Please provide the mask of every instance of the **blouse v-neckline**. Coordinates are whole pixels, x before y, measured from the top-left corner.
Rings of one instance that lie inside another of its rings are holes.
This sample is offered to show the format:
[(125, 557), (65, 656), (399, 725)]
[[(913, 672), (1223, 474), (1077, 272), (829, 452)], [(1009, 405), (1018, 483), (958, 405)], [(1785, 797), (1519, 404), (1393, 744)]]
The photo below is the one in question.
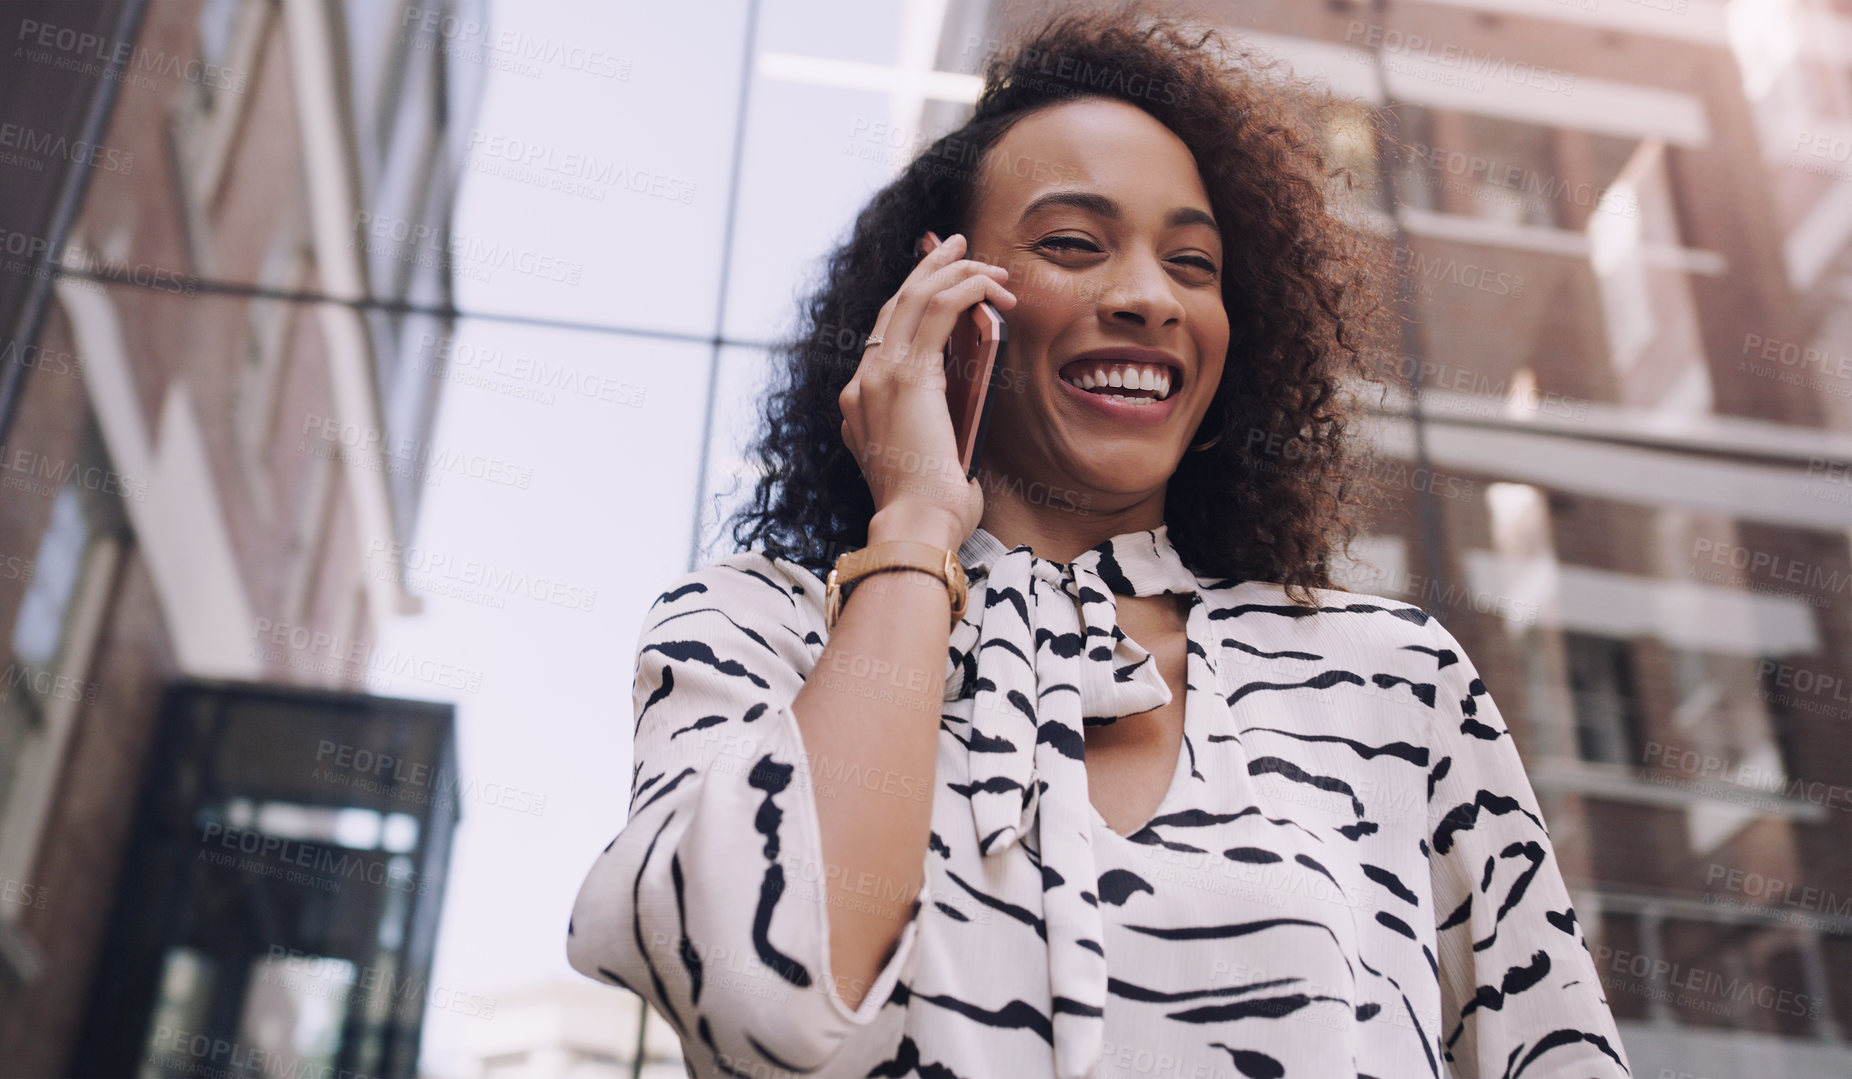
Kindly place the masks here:
[[(1181, 640), (1185, 658), (1184, 673), (1183, 730), (1179, 740), (1165, 792), (1149, 815), (1129, 832), (1121, 833), (1112, 828), (1092, 800), (1090, 773), (1088, 800), (1097, 830), (1121, 841), (1133, 842), (1132, 837), (1147, 831), (1154, 822), (1181, 808), (1177, 803), (1185, 799), (1193, 776), (1206, 782), (1196, 764), (1196, 746), (1205, 743), (1219, 711), (1205, 706), (1201, 692), (1192, 692), (1197, 654), (1193, 644), (1207, 657), (1215, 654), (1206, 637), (1207, 609), (1200, 593), (1193, 593)], [(1211, 657), (1205, 665), (1219, 698), (1219, 672)], [(1199, 609), (1205, 616), (1202, 631), (1195, 625)], [(1218, 714), (1226, 717), (1226, 710), (1223, 706)], [(1154, 667), (1157, 653), (1152, 653)]]

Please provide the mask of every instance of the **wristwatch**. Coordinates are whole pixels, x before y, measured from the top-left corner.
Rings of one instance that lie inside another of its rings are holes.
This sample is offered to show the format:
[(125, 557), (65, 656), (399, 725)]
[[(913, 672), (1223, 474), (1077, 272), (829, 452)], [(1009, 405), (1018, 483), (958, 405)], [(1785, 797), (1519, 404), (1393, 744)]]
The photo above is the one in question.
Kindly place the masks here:
[(826, 629), (832, 629), (841, 612), (847, 588), (862, 578), (875, 573), (894, 570), (916, 569), (944, 579), (951, 599), (951, 619), (954, 624), (964, 615), (968, 594), (967, 577), (953, 550), (913, 541), (889, 540), (846, 553), (839, 557), (828, 577), (826, 591)]

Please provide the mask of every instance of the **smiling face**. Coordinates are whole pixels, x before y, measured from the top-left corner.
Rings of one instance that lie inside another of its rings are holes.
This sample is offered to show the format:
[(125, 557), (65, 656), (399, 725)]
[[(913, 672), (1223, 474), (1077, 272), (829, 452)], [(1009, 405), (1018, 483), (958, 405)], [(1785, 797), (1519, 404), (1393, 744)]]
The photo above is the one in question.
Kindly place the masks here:
[(1006, 313), (1008, 385), (997, 393), (984, 450), (984, 469), (1010, 479), (986, 491), (1018, 489), (1017, 479), (1086, 493), (1094, 510), (1113, 513), (1155, 500), (1160, 512), (1164, 489), (1208, 408), (1221, 376), (1230, 336), (1221, 293), (1222, 242), (1193, 156), (1183, 141), (1146, 112), (1122, 101), (1088, 98), (1042, 108), (1018, 121), (985, 155), (970, 232), (970, 257), (1006, 267), (1017, 305)]

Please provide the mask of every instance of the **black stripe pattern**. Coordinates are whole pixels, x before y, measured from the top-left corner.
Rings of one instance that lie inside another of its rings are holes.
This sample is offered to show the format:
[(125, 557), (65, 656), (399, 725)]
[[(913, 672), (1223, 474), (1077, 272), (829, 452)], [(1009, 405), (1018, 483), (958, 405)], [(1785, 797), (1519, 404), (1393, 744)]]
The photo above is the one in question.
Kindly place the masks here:
[[(1630, 1072), (1524, 770), (1494, 702), (1455, 638), (1421, 609), (1379, 597), (1323, 592), (1316, 612), (1290, 604), (1279, 585), (1199, 577), (1187, 570), (1162, 528), (1118, 535), (1064, 565), (976, 530), (960, 549), (972, 597), (948, 647), (937, 765), (931, 789), (915, 789), (804, 743), (789, 706), (824, 651), (822, 581), (795, 562), (761, 551), (731, 555), (673, 584), (650, 609), (638, 641), (630, 821), (592, 866), (569, 922), (568, 957), (586, 975), (642, 994), (680, 1030), (692, 1076), (1087, 1076), (1166, 1068), (1165, 1074), (1289, 1077), (1568, 1074), (1614, 1079)], [(844, 1002), (828, 963), (829, 895), (816, 801), (847, 783), (931, 802), (932, 828), (919, 895), (903, 932), (853, 1011)], [(1088, 799), (1085, 732), (1171, 703), (1157, 660), (1117, 627), (1115, 596), (1188, 595), (1184, 743), (1167, 792), (1149, 821), (1126, 836), (1113, 832)]]

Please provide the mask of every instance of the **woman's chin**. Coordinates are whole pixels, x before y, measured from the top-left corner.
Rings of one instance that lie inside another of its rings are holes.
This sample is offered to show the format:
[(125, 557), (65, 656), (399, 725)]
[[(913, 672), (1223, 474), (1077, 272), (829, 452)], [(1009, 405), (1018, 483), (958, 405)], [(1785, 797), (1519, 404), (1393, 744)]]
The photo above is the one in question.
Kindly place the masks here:
[(1083, 456), (1072, 459), (1066, 472), (1081, 491), (1093, 494), (1096, 504), (1102, 499), (1113, 500), (1141, 496), (1166, 487), (1173, 470), (1168, 448), (1147, 444), (1141, 445), (1103, 445), (1089, 448)]
[(988, 497), (1016, 495), (1030, 503), (1072, 511), (1076, 508), (1094, 511), (1132, 503), (1166, 488), (1180, 457), (1180, 448), (1153, 428), (1109, 432), (1057, 430), (1041, 452), (1032, 452), (1033, 464), (1002, 446), (987, 456), (986, 475), (980, 478)]
[(1074, 439), (1072, 461), (1080, 472), (1111, 482), (1145, 481), (1167, 477), (1177, 464), (1175, 441), (1168, 431), (1131, 429), (1084, 433), (1086, 437)]

